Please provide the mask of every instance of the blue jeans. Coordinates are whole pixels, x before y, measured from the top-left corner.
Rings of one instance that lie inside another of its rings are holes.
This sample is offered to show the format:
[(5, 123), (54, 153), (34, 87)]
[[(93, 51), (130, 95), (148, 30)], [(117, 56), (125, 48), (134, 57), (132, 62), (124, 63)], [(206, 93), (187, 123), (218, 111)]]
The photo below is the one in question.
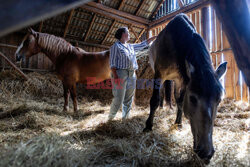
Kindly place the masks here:
[(131, 110), (133, 98), (135, 93), (136, 83), (136, 75), (134, 70), (122, 69), (117, 69), (116, 71), (119, 79), (119, 83), (115, 83), (114, 81), (114, 77), (111, 71), (111, 76), (112, 86), (113, 84), (112, 92), (114, 97), (112, 101), (111, 108), (110, 106), (109, 120), (112, 120), (115, 116), (122, 105), (122, 119), (124, 119), (128, 118), (130, 110)]

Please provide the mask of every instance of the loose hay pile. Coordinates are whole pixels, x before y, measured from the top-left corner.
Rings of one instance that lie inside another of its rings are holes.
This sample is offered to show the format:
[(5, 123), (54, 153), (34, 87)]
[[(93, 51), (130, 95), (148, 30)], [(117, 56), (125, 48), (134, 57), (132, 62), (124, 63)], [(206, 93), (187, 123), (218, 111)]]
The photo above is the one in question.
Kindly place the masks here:
[[(158, 110), (156, 114), (154, 129), (152, 133), (142, 133), (145, 121), (149, 112), (149, 107), (138, 106), (134, 106), (129, 120), (121, 121), (121, 111), (113, 122), (106, 122), (111, 101), (103, 103), (101, 99), (106, 97), (98, 97), (96, 101), (94, 96), (90, 98), (83, 92), (79, 99), (80, 114), (76, 116), (72, 112), (63, 114), (62, 109), (63, 103), (61, 83), (54, 75), (50, 74), (43, 75), (35, 73), (27, 74), (36, 82), (24, 81), (12, 72), (1, 72), (0, 77), (1, 86), (0, 89), (0, 114), (2, 117), (0, 120), (0, 146), (1, 150), (0, 157), (0, 166), (204, 166), (192, 151), (192, 137), (188, 121), (184, 119), (183, 124), (183, 128), (179, 130), (172, 126), (175, 119), (175, 111)], [(225, 99), (220, 106), (215, 123), (213, 140), (216, 152), (209, 166), (249, 166), (249, 119), (250, 109), (246, 104), (233, 101), (234, 100)], [(151, 97), (148, 96), (146, 102)]]

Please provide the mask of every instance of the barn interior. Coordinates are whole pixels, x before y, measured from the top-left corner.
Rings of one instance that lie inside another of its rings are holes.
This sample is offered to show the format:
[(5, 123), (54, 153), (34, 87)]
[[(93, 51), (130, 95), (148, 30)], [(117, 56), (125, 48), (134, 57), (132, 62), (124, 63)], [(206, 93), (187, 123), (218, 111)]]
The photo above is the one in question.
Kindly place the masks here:
[[(227, 72), (221, 81), (224, 89), (223, 99), (219, 106), (214, 125), (213, 140), (216, 151), (208, 166), (250, 166), (249, 140), (250, 122), (250, 99), (249, 88), (244, 80), (244, 76), (237, 64), (234, 53), (224, 29), (224, 25), (217, 16), (210, 0), (97, 0), (82, 4), (50, 17), (40, 17), (39, 21), (4, 35), (0, 37), (0, 52), (4, 55), (24, 73), (25, 77), (17, 72), (4, 58), (0, 57), (0, 139), (1, 157), (0, 166), (201, 166), (205, 165), (192, 150), (192, 136), (189, 121), (184, 117), (182, 128), (178, 128), (174, 123), (176, 116), (176, 106), (170, 107), (166, 104), (156, 112), (153, 131), (149, 133), (142, 133), (149, 111), (149, 104), (153, 89), (136, 89), (132, 111), (129, 119), (122, 121), (120, 111), (114, 121), (107, 122), (111, 102), (113, 97), (111, 89), (87, 89), (85, 84), (77, 84), (77, 96), (80, 112), (76, 115), (73, 111), (72, 101), (70, 99), (70, 111), (66, 113), (62, 111), (64, 101), (62, 83), (56, 76), (55, 67), (48, 57), (42, 53), (37, 54), (16, 64), (15, 52), (26, 34), (29, 27), (38, 32), (52, 34), (62, 38), (74, 45), (79, 47), (89, 52), (97, 52), (108, 50), (116, 40), (114, 34), (119, 27), (128, 27), (131, 35), (130, 43), (139, 43), (150, 37), (158, 35), (177, 14), (184, 13), (188, 16), (196, 28), (197, 32), (202, 36), (210, 53), (212, 62), (215, 69), (223, 62), (227, 61)], [(154, 75), (149, 63), (148, 48), (137, 54), (139, 68), (136, 73), (138, 79), (152, 79)], [(250, 6), (249, 1), (247, 1), (249, 16)]]

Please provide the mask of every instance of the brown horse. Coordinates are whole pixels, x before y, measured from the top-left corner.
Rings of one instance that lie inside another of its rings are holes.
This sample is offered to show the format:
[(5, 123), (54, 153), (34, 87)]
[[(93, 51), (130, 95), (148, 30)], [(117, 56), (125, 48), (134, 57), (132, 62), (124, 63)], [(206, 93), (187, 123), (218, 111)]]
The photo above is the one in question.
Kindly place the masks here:
[(28, 33), (25, 37), (23, 41), (16, 51), (16, 61), (20, 61), (24, 57), (28, 58), (36, 54), (41, 52), (45, 54), (51, 60), (54, 65), (59, 78), (62, 82), (64, 91), (64, 98), (65, 102), (63, 111), (68, 111), (69, 105), (68, 107), (69, 92), (73, 102), (74, 107), (74, 111), (77, 112), (76, 83), (87, 83), (88, 77), (96, 77), (96, 83), (110, 78), (109, 55), (109, 51), (97, 52), (87, 52), (79, 48), (73, 46), (65, 40), (59, 37), (54, 36), (49, 34), (36, 32), (30, 28)]
[(175, 95), (177, 107), (177, 115), (175, 123), (181, 125), (182, 113), (184, 111), (185, 116), (189, 119), (193, 136), (193, 146), (194, 150), (205, 163), (209, 163), (215, 151), (213, 146), (213, 142), (212, 138), (214, 121), (216, 116), (217, 108), (221, 100), (221, 96), (223, 92), (223, 88), (219, 80), (226, 73), (226, 62), (222, 63), (215, 71), (213, 68), (211, 58), (204, 42), (201, 36), (197, 32), (194, 26), (186, 15), (182, 14), (179, 14), (172, 20), (169, 23), (161, 32), (150, 48), (150, 63), (155, 72), (154, 77), (155, 80), (153, 94), (150, 101), (150, 113), (146, 123), (145, 132), (152, 130), (154, 114), (159, 105), (159, 93), (160, 95), (159, 85), (166, 80), (174, 80), (175, 84)]

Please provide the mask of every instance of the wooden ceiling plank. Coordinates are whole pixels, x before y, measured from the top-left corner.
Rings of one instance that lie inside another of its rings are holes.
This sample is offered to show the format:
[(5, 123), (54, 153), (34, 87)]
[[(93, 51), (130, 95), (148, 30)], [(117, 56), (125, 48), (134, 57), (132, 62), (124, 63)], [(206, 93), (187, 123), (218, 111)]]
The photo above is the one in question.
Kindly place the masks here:
[(70, 24), (72, 18), (74, 13), (74, 9), (73, 8), (70, 12), (70, 14), (65, 28), (63, 36), (65, 38), (69, 28)]
[(161, 0), (153, 13), (151, 14), (150, 19), (151, 19), (156, 15), (159, 10), (161, 6), (164, 2), (166, 0)]
[(122, 10), (121, 9), (125, 3), (125, 0), (121, 0), (120, 4), (118, 8), (118, 10)]
[(109, 29), (107, 33), (106, 34), (106, 35), (101, 43), (103, 45), (106, 40), (110, 34), (114, 25), (115, 25), (116, 21), (117, 20), (114, 20)]
[(81, 6), (84, 7), (88, 6), (90, 7), (94, 7), (96, 11), (98, 9), (104, 12), (108, 12), (110, 16), (112, 14), (123, 18), (126, 19), (128, 19), (135, 22), (139, 23), (143, 25), (148, 25), (150, 21), (149, 20), (142, 17), (140, 17), (121, 11), (117, 10), (113, 8), (111, 8), (107, 6), (103, 5), (99, 3), (91, 2), (87, 3), (88, 4)]
[(86, 42), (88, 35), (89, 37), (89, 33), (90, 33), (96, 17), (96, 14), (94, 14), (89, 27), (86, 34), (85, 33), (84, 40), (82, 41)]
[(157, 27), (159, 25), (174, 17), (178, 14), (181, 13), (185, 13), (191, 11), (193, 11), (202, 7), (208, 6), (210, 4), (211, 0), (201, 0), (199, 1), (198, 1), (194, 3), (184, 7), (180, 9), (165, 16), (161, 17), (161, 18), (151, 22), (149, 25), (149, 28)]
[(137, 15), (138, 15), (143, 6), (146, 1), (147, 0), (141, 0), (137, 9), (134, 14)]
[(183, 0), (178, 0), (178, 4), (180, 7), (181, 9), (184, 5)]

